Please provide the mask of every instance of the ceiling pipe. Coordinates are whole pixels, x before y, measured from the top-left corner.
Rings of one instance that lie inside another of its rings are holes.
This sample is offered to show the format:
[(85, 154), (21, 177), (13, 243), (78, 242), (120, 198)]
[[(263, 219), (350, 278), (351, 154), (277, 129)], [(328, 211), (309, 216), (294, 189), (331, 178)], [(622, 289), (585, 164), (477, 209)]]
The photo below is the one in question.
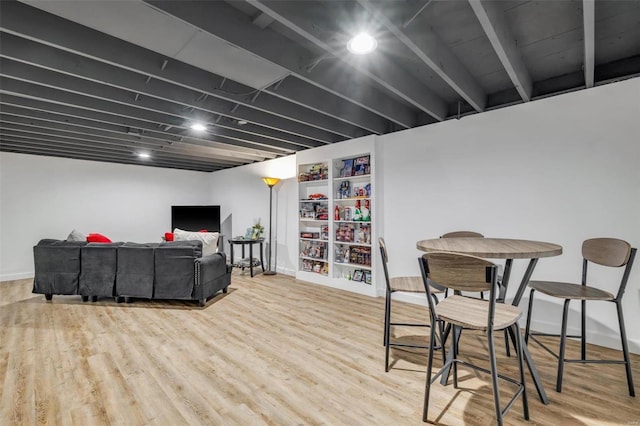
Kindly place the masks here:
[(412, 16), (412, 17), (407, 20), (402, 24), (403, 28), (407, 28), (416, 17), (434, 0), (427, 0), (424, 5), (421, 6)]

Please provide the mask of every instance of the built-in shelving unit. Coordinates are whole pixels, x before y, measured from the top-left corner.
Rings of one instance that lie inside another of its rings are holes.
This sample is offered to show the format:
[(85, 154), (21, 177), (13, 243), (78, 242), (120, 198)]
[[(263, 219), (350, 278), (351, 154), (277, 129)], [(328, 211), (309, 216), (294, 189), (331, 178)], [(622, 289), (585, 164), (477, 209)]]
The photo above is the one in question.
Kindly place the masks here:
[(299, 197), (299, 220), (298, 269), (302, 272), (324, 276), (329, 276), (329, 220), (330, 216), (329, 183), (329, 177), (328, 162), (298, 165)]
[(361, 284), (371, 285), (373, 281), (372, 262), (372, 202), (371, 157), (370, 152), (362, 155), (345, 157), (332, 160), (333, 171), (332, 175), (333, 203), (333, 260), (332, 277), (339, 280), (346, 280)]
[(331, 156), (311, 155), (307, 152), (298, 153), (297, 157), (312, 161), (299, 161), (297, 166), (299, 195), (298, 248), (298, 269), (295, 277), (308, 281), (370, 295), (376, 295), (376, 272), (375, 239), (376, 231), (374, 223), (375, 189), (373, 151), (368, 149), (348, 155), (337, 155)]

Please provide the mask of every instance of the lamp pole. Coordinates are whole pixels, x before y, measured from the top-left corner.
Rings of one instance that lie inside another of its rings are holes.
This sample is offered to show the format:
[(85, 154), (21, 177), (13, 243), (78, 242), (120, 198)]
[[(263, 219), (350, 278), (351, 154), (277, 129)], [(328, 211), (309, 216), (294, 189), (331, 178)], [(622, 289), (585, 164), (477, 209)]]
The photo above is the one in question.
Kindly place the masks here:
[(264, 177), (263, 180), (269, 187), (270, 193), (270, 205), (269, 218), (269, 245), (268, 262), (268, 266), (267, 271), (264, 272), (264, 275), (274, 275), (277, 273), (271, 268), (272, 258), (272, 254), (273, 250), (272, 245), (272, 211), (273, 197), (272, 195), (273, 191), (273, 187), (279, 182), (280, 178), (274, 178)]

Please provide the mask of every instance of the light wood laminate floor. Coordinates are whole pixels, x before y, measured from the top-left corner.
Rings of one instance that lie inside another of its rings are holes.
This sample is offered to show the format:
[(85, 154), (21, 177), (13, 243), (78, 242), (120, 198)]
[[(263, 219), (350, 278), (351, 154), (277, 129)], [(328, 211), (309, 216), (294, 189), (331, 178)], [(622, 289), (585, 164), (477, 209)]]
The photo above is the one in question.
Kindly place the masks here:
[[(420, 425), (424, 390), (426, 358), (423, 354), (392, 350), (392, 369), (385, 374), (382, 338), (384, 301), (297, 281), (285, 275), (248, 277), (235, 271), (229, 293), (215, 298), (201, 309), (195, 303), (136, 301), (126, 306), (105, 298), (96, 303), (82, 303), (79, 296), (54, 296), (53, 303), (31, 292), (31, 279), (0, 283), (0, 425), (263, 425)], [(523, 420), (519, 401), (506, 416), (505, 424), (552, 425), (640, 424), (640, 399), (628, 397), (623, 365), (567, 365), (563, 393), (554, 392), (556, 360), (532, 343), (531, 349), (550, 399), (550, 405), (542, 406), (529, 379), (530, 423)], [(459, 390), (434, 384), (429, 421), (450, 425), (484, 425), (494, 423), (489, 377), (461, 368)], [(486, 345), (477, 334), (467, 333), (461, 340), (462, 353), (477, 362), (486, 361)], [(497, 341), (499, 370), (512, 375), (517, 371), (514, 358), (506, 358), (501, 334)], [(411, 320), (426, 319), (424, 307), (398, 303), (393, 308)], [(594, 357), (621, 357), (618, 351), (592, 346), (588, 349)], [(640, 356), (633, 356), (635, 382), (640, 382)], [(503, 384), (505, 402), (511, 385)], [(409, 341), (417, 336), (398, 336)], [(577, 345), (571, 343), (570, 350), (575, 353)], [(442, 365), (439, 356), (434, 366)]]

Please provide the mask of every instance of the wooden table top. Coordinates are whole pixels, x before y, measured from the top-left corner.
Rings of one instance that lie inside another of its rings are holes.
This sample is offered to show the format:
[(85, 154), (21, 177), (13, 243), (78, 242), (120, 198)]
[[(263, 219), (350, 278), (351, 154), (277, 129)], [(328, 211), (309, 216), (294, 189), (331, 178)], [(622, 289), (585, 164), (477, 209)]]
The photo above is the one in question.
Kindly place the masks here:
[(507, 259), (514, 259), (552, 257), (562, 254), (562, 247), (556, 244), (545, 242), (515, 239), (493, 238), (438, 238), (418, 241), (416, 246), (419, 250), (427, 252), (436, 251), (443, 251), (461, 253), (472, 255), (484, 258)]

